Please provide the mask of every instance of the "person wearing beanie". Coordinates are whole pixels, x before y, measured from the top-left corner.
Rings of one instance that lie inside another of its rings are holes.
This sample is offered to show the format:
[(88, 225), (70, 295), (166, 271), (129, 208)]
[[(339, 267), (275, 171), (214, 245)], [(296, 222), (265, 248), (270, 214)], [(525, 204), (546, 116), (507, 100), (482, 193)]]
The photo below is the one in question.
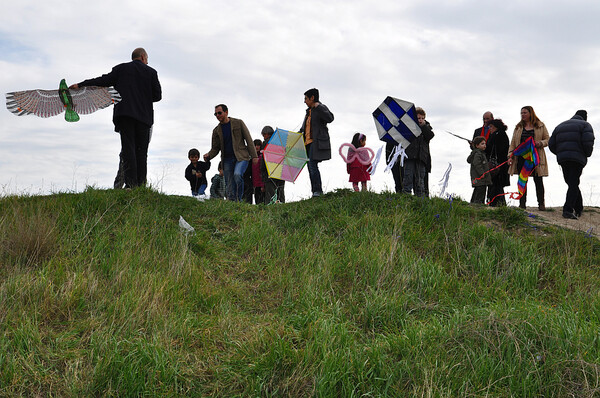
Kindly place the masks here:
[(562, 169), (565, 182), (568, 186), (565, 203), (563, 207), (563, 217), (569, 219), (576, 219), (581, 216), (583, 209), (582, 195), (579, 187), (580, 179), (583, 169), (587, 163), (587, 159), (591, 156), (595, 139), (592, 127), (587, 121), (587, 112), (584, 110), (578, 110), (572, 118), (559, 124), (554, 130), (551, 136), (548, 144), (550, 151), (557, 156), (557, 160)]

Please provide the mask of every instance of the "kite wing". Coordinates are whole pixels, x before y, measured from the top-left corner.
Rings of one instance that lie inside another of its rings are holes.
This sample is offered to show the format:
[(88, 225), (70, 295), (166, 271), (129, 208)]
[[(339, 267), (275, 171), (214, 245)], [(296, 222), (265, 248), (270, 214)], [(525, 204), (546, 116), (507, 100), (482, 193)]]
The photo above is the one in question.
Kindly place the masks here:
[[(58, 90), (37, 90), (22, 91), (6, 93), (6, 106), (9, 111), (18, 116), (29, 115), (33, 114), (39, 117), (46, 118), (58, 115), (67, 109), (68, 105), (63, 103)], [(90, 114), (96, 111), (117, 103), (121, 100), (120, 94), (113, 88), (92, 86), (69, 90), (68, 91), (71, 97), (73, 110), (81, 114)]]
[(388, 96), (378, 108), (373, 112), (373, 116), (380, 139), (380, 140), (396, 144), (401, 144), (404, 149), (421, 134), (421, 130), (417, 122), (415, 107), (413, 103)]
[(121, 98), (120, 94), (113, 88), (92, 86), (91, 86), (87, 87), (83, 87), (79, 89), (71, 90), (70, 91), (73, 102), (73, 108), (77, 113), (86, 115), (120, 102)]
[(40, 117), (46, 118), (58, 115), (64, 111), (65, 107), (61, 101), (57, 90), (41, 90), (38, 89), (34, 90), (22, 91), (6, 93), (6, 106), (9, 111), (18, 116), (29, 115), (33, 114)]
[(302, 134), (277, 128), (263, 151), (264, 158), (269, 177), (287, 181), (294, 182), (297, 178), (304, 166), (308, 162)]

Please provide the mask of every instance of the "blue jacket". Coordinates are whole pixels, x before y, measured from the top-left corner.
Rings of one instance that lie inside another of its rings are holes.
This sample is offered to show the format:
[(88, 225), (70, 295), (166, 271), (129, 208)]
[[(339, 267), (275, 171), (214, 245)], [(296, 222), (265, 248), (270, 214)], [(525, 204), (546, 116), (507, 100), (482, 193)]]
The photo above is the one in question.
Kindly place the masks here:
[(594, 135), (592, 126), (579, 115), (575, 115), (570, 119), (559, 124), (554, 130), (550, 138), (548, 146), (551, 152), (556, 154), (558, 163), (561, 164), (564, 162), (571, 161), (579, 163), (584, 166), (587, 164), (587, 158), (591, 156), (594, 142)]

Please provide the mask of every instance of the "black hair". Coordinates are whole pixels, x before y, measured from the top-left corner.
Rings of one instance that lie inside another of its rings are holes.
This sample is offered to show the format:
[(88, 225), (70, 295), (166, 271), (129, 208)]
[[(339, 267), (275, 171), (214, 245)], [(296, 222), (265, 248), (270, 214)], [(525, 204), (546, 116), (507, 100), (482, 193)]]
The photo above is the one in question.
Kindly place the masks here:
[(490, 125), (493, 125), (497, 130), (506, 132), (505, 131), (507, 130), (507, 126), (505, 125), (501, 119), (495, 119), (490, 122)]
[(219, 104), (215, 106), (215, 110), (217, 107), (221, 107), (224, 112), (228, 112), (228, 107), (224, 104)]
[(314, 101), (317, 102), (319, 101), (319, 92), (317, 88), (312, 88), (308, 90), (303, 94), (309, 99), (310, 99), (313, 97), (314, 97)]
[(363, 138), (367, 138), (361, 133), (356, 132), (354, 135), (351, 142), (352, 144), (355, 148), (359, 148), (360, 147), (361, 135)]
[(188, 158), (193, 157), (191, 156), (196, 156), (200, 157), (200, 153), (198, 149), (194, 148), (193, 148), (189, 150), (188, 154)]
[(253, 141), (254, 145), (259, 145), (261, 148), (263, 144), (261, 140), (260, 139), (256, 139)]

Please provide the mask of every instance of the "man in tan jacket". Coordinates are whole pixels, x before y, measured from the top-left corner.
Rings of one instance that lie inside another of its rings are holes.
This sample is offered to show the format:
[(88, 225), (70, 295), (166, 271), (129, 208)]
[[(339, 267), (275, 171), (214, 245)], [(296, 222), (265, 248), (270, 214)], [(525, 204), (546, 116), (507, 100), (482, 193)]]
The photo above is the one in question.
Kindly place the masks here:
[(221, 151), (221, 156), (228, 200), (237, 201), (241, 201), (244, 190), (244, 183), (243, 176), (251, 158), (254, 163), (258, 163), (258, 157), (254, 146), (253, 141), (248, 129), (242, 120), (228, 117), (228, 107), (224, 104), (220, 104), (215, 107), (215, 115), (220, 123), (213, 129), (211, 150), (203, 156), (206, 161), (212, 159)]

